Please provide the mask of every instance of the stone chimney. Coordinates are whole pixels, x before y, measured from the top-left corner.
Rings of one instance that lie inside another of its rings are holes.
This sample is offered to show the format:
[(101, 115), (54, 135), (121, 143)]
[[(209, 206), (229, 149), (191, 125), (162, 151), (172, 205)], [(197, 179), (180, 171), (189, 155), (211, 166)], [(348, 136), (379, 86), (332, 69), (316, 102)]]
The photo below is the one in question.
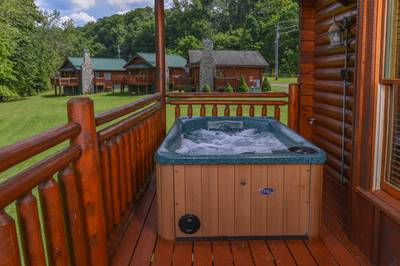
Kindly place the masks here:
[(81, 79), (82, 93), (85, 94), (93, 93), (94, 91), (94, 74), (93, 67), (91, 62), (90, 55), (88, 49), (84, 49), (83, 54), (83, 63), (81, 67), (82, 71), (81, 72)]
[(206, 39), (202, 42), (204, 42), (204, 49), (202, 53), (202, 58), (200, 61), (200, 91), (202, 91), (205, 85), (208, 84), (213, 91), (214, 87), (214, 79), (216, 71), (216, 60), (213, 54), (213, 43), (210, 39)]

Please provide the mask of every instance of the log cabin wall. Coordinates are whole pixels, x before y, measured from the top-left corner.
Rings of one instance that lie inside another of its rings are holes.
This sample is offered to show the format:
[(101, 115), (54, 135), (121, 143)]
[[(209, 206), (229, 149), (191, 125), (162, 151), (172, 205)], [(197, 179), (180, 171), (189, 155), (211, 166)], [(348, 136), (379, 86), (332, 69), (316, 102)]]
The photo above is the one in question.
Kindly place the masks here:
[[(354, 60), (355, 54), (357, 4), (344, 5), (334, 0), (302, 0), (301, 45), (301, 60), (300, 64), (301, 76), (299, 81), (301, 86), (300, 119), (300, 133), (313, 141), (317, 145), (327, 152), (327, 162), (324, 168), (324, 208), (340, 222), (346, 229), (349, 225), (350, 193), (349, 186), (351, 179), (353, 112)], [(352, 17), (353, 25), (349, 39), (349, 66), (351, 73), (351, 81), (347, 90), (346, 111), (346, 127), (344, 171), (345, 181), (341, 182), (342, 152), (342, 107), (343, 83), (340, 72), (344, 67), (345, 61), (344, 46), (331, 47), (328, 37), (328, 32), (335, 19), (339, 24), (344, 17)], [(310, 127), (310, 118), (313, 122)]]

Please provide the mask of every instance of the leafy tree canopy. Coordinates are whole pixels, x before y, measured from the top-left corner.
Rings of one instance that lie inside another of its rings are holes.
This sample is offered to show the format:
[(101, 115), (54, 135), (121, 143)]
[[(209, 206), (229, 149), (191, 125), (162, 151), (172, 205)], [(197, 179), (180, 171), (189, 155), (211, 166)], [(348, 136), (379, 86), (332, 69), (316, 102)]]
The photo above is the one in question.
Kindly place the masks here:
[[(103, 18), (82, 27), (75, 27), (73, 21), (63, 21), (58, 11), (48, 12), (40, 11), (33, 0), (0, 0), (0, 86), (21, 95), (29, 95), (49, 88), (49, 79), (57, 73), (58, 68), (66, 56), (81, 56), (84, 48), (88, 48), (93, 56), (114, 57), (120, 56), (127, 59), (138, 52), (155, 52), (155, 21), (153, 8), (139, 8), (122, 15), (115, 15)], [(166, 31), (168, 52), (179, 54), (186, 57), (188, 49), (201, 49), (203, 38), (213, 39), (216, 49), (259, 50), (272, 66), (274, 63), (274, 52), (275, 26), (278, 22), (281, 28), (280, 63), (282, 72), (289, 74), (297, 74), (298, 42), (298, 4), (296, 0), (174, 0), (171, 7), (166, 10)]]

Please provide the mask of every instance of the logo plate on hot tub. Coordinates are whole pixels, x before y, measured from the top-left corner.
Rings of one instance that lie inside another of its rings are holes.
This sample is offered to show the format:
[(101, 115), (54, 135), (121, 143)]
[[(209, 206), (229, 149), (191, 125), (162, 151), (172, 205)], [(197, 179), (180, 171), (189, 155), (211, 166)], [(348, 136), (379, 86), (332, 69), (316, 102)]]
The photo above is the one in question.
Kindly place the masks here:
[(271, 195), (274, 191), (274, 189), (265, 187), (263, 188), (261, 188), (257, 191), (261, 194), (264, 195), (268, 196), (266, 195)]

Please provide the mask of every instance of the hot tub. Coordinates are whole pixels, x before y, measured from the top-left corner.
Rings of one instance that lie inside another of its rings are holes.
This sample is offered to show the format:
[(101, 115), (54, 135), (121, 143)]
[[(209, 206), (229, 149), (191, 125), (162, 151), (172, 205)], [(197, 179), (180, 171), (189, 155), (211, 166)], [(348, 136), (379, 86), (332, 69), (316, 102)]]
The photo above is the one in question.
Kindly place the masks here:
[(201, 118), (180, 118), (175, 123), (156, 154), (157, 170), (157, 194), (159, 235), (165, 239), (188, 238), (285, 237), (310, 237), (319, 235), (321, 214), (322, 166), (326, 159), (325, 153), (279, 122), (270, 118), (218, 117), (203, 117)]

